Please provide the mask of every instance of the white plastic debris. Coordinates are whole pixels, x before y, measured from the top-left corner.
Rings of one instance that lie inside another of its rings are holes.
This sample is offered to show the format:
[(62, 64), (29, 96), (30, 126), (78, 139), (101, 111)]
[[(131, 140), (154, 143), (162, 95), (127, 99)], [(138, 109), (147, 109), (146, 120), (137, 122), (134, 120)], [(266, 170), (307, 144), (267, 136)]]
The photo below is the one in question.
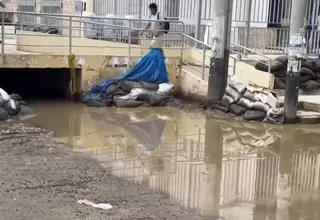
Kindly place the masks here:
[(97, 204), (88, 200), (78, 200), (77, 203), (82, 204), (88, 205), (93, 207), (102, 209), (107, 210), (113, 208), (111, 207), (114, 207), (109, 204), (105, 203), (101, 203)]
[(172, 90), (174, 87), (174, 85), (172, 84), (165, 83), (161, 83), (160, 85), (159, 83), (159, 88), (157, 92), (163, 94), (170, 94)]

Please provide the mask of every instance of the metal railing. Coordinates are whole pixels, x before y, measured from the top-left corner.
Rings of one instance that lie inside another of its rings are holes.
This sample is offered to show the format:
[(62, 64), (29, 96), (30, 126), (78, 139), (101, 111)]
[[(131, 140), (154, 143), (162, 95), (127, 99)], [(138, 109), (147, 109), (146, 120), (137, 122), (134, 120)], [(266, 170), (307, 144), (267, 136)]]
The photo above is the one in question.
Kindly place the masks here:
[[(24, 19), (13, 25), (18, 30), (13, 33), (6, 33), (5, 28), (7, 24), (4, 19), (4, 13), (1, 14), (1, 53), (10, 53), (15, 47), (22, 48), (42, 47), (47, 49), (52, 53), (51, 48), (63, 48), (68, 53), (73, 53), (78, 48), (100, 48), (104, 46), (100, 42), (117, 42), (122, 44), (113, 44), (112, 49), (123, 48), (127, 48), (128, 66), (132, 63), (130, 58), (134, 57), (133, 51), (137, 49), (150, 48), (151, 36), (150, 30), (143, 32), (148, 22), (158, 22), (145, 19), (130, 19), (116, 18), (94, 17), (85, 17), (77, 15), (54, 14), (25, 12), (5, 12), (11, 13), (18, 18), (29, 16), (29, 20)], [(185, 71), (191, 70), (193, 74), (198, 75), (203, 80), (207, 80), (209, 74), (209, 70), (211, 54), (211, 46), (200, 41), (184, 33), (185, 29), (184, 23), (180, 21), (170, 21), (171, 27), (168, 34), (164, 34), (163, 45), (165, 49), (181, 49), (181, 60)], [(231, 52), (230, 57), (233, 61), (228, 66), (233, 69), (231, 75), (235, 75), (237, 60), (242, 60), (245, 58), (261, 62), (261, 59), (268, 61), (264, 64), (270, 67), (271, 59), (264, 55), (253, 50), (235, 43), (231, 43)], [(45, 43), (31, 42), (17, 42), (17, 38), (25, 36), (38, 36), (45, 37), (54, 37), (64, 39), (59, 41)], [(81, 44), (77, 43), (79, 38), (95, 39), (96, 40), (86, 44)], [(42, 22), (44, 20), (50, 20), (50, 24)], [(12, 38), (10, 41), (6, 38)]]
[[(208, 80), (205, 78), (209, 76), (209, 70), (211, 54), (211, 46), (200, 41), (192, 37), (187, 34), (183, 34), (184, 39), (183, 42), (183, 47), (184, 49), (182, 55), (182, 63), (188, 67), (184, 70), (188, 72), (188, 68), (193, 71), (193, 73), (201, 77), (202, 80)], [(232, 76), (233, 75), (235, 74), (236, 62), (237, 61), (235, 57), (230, 56), (230, 57), (233, 61), (233, 65), (229, 64), (229, 67), (233, 68)], [(199, 56), (199, 59), (194, 58)], [(194, 56), (192, 55), (190, 54), (194, 54)]]
[[(100, 42), (107, 41), (122, 43), (113, 45), (112, 46), (113, 49), (122, 48), (127, 48), (129, 61), (132, 55), (132, 50), (137, 48), (141, 49), (150, 48), (152, 39), (150, 30), (143, 31), (148, 23), (157, 22), (146, 19), (132, 19), (116, 18), (94, 17), (85, 17), (77, 15), (53, 14), (42, 13), (5, 11), (0, 17), (2, 46), (1, 50), (2, 54), (11, 52), (6, 48), (20, 47), (18, 48), (27, 47), (68, 48), (68, 53), (72, 53), (77, 48), (100, 48), (104, 46)], [(184, 23), (180, 21), (169, 21), (171, 25), (170, 30), (167, 34), (163, 34), (163, 48), (168, 49), (178, 49), (182, 48), (182, 35), (184, 31)], [(62, 38), (66, 41), (56, 41), (56, 43), (50, 42), (43, 44), (36, 42), (29, 42), (26, 44), (12, 40), (7, 39), (12, 38), (17, 39), (21, 36), (33, 36), (50, 37)], [(4, 17), (5, 13), (11, 13), (18, 18), (18, 22), (13, 24), (5, 22)], [(84, 38), (98, 40), (86, 45), (81, 45), (76, 43), (78, 38)], [(15, 33), (6, 32), (7, 25), (15, 26)], [(33, 18), (28, 20), (19, 20), (19, 17), (26, 17)], [(41, 21), (50, 19), (50, 24)]]
[(255, 61), (256, 63), (260, 63), (267, 66), (268, 68), (268, 73), (272, 72), (271, 71), (271, 65), (272, 59), (266, 55), (259, 53), (252, 49), (247, 48), (238, 44), (234, 43), (231, 42), (230, 49), (231, 47), (230, 52), (231, 54), (235, 54), (237, 55), (237, 59), (241, 61), (245, 61), (246, 57), (248, 61)]

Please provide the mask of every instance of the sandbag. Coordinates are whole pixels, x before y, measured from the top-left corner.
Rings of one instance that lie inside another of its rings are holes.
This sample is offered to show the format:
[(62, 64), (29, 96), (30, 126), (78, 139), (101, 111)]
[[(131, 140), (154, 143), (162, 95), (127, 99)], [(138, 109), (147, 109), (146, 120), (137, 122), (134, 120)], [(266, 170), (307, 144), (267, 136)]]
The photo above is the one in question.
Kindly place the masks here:
[(253, 102), (252, 105), (252, 109), (254, 110), (258, 110), (262, 111), (266, 113), (271, 107), (270, 106), (259, 101), (255, 102)]
[(159, 85), (147, 82), (141, 81), (140, 83), (142, 86), (142, 88), (153, 91), (157, 91), (159, 89)]
[(307, 91), (311, 91), (317, 89), (319, 89), (320, 85), (319, 83), (313, 80), (309, 80), (307, 81), (302, 84), (302, 88)]
[[(285, 66), (282, 62), (281, 62), (277, 60), (273, 60), (271, 63), (270, 70), (270, 72), (275, 72), (280, 70), (286, 67)], [(268, 65), (270, 65), (264, 62), (257, 62), (255, 66), (256, 69), (261, 71), (268, 72)]]
[(115, 96), (124, 96), (128, 94), (128, 93), (124, 91), (120, 88), (119, 89), (115, 91), (112, 95)]
[(0, 120), (5, 120), (9, 119), (10, 116), (9, 115), (5, 109), (4, 108), (0, 108)]
[(277, 77), (275, 77), (274, 80), (274, 89), (285, 89), (285, 84)]
[(247, 109), (251, 109), (252, 107), (253, 102), (250, 100), (243, 97), (236, 103), (239, 105), (246, 108)]
[(308, 75), (302, 75), (300, 78), (301, 83), (302, 82), (305, 82), (312, 79), (312, 76)]
[(148, 103), (152, 106), (165, 106), (168, 101), (174, 97), (171, 95), (164, 94), (158, 93), (154, 91), (144, 90), (144, 92), (138, 95), (137, 98), (138, 101), (143, 101)]
[(320, 72), (317, 72), (315, 73), (317, 78), (320, 78)]
[(311, 77), (315, 79), (316, 77), (315, 73), (311, 70), (307, 68), (303, 67), (302, 66), (300, 71), (301, 75), (308, 75), (313, 76)]
[(313, 65), (315, 69), (316, 72), (320, 72), (320, 60), (318, 59), (314, 59), (313, 61)]
[(287, 71), (286, 67), (283, 68), (279, 70), (270, 72), (275, 76), (280, 77), (282, 77), (286, 75), (286, 71)]
[(20, 113), (19, 111), (19, 116), (33, 115), (37, 114), (36, 113), (34, 110), (27, 106), (21, 106)]
[(315, 68), (312, 64), (312, 63), (305, 61), (301, 61), (301, 67), (308, 69), (309, 69), (314, 72), (315, 71), (317, 70)]
[(279, 61), (286, 66), (288, 63), (288, 56), (280, 56), (275, 59), (275, 60)]
[(113, 100), (111, 99), (103, 99), (105, 100), (98, 101), (94, 100), (90, 100), (87, 102), (87, 106), (90, 107), (107, 107), (112, 106), (113, 102)]
[(278, 71), (285, 68), (285, 66), (282, 62), (277, 60), (273, 60), (271, 63), (270, 71), (273, 72)]
[(266, 113), (262, 111), (256, 110), (248, 110), (244, 113), (243, 118), (244, 120), (251, 121), (260, 121), (264, 120), (265, 116), (266, 118)]
[(259, 99), (256, 95), (255, 93), (248, 91), (246, 91), (243, 96), (243, 97), (252, 101), (259, 101)]
[(116, 107), (123, 108), (142, 107), (141, 106), (145, 105), (145, 102), (136, 100), (128, 99), (127, 100), (119, 98), (115, 98), (113, 102)]
[(106, 95), (113, 94), (119, 89), (120, 89), (120, 86), (116, 84), (113, 84), (109, 85), (106, 89), (105, 93)]
[(279, 77), (279, 80), (283, 82), (285, 85), (286, 81), (286, 76), (282, 77)]
[(241, 94), (239, 92), (228, 85), (227, 84), (226, 91), (227, 95), (228, 95), (234, 99), (236, 103), (241, 97)]
[(18, 101), (22, 100), (21, 96), (17, 94), (12, 94), (11, 93), (10, 98)]
[(228, 101), (222, 100), (223, 101), (216, 100), (214, 100), (212, 101), (207, 104), (209, 109), (222, 111), (226, 113), (227, 112), (229, 112), (230, 108), (230, 103)]
[(26, 102), (22, 100), (19, 100), (18, 103), (20, 106), (27, 106)]
[(246, 108), (241, 106), (237, 104), (232, 104), (230, 107), (230, 111), (236, 115), (239, 116), (244, 114), (247, 109)]
[(255, 67), (255, 69), (265, 72), (268, 72), (268, 67), (266, 63), (264, 62), (257, 62), (254, 67)]
[(8, 101), (4, 102), (4, 104), (2, 106), (3, 110), (4, 108), (5, 110), (9, 115), (13, 116), (17, 115), (20, 112), (21, 108), (21, 107), (16, 100), (11, 99)]
[(120, 87), (123, 91), (124, 91), (128, 93), (130, 93), (132, 89), (137, 88), (143, 88), (141, 83), (128, 80), (123, 80), (122, 82), (121, 80)]
[(244, 84), (241, 82), (234, 80), (229, 80), (228, 85), (232, 88), (234, 89), (241, 94), (242, 94), (246, 91), (246, 87), (245, 84)]
[(59, 32), (57, 28), (51, 28), (45, 33), (50, 34), (58, 34)]
[(226, 94), (224, 95), (222, 100), (226, 101), (230, 104), (236, 103), (235, 102), (235, 100), (230, 96)]
[(182, 101), (182, 100), (172, 97), (165, 103), (165, 105), (163, 106), (168, 107), (178, 107), (183, 108), (185, 106)]
[(284, 121), (284, 108), (270, 108), (267, 113), (266, 117), (264, 121), (270, 123), (278, 124), (278, 123), (282, 124)]

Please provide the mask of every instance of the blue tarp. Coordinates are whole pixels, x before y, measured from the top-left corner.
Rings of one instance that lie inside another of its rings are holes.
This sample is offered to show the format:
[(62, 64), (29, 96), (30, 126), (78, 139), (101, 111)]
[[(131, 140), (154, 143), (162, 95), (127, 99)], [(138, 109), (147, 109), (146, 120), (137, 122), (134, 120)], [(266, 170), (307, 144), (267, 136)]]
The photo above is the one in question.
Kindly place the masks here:
[(126, 73), (122, 75), (116, 77), (112, 79), (104, 80), (97, 85), (93, 86), (90, 91), (88, 95), (84, 98), (84, 102), (93, 101), (101, 101), (109, 94), (105, 94), (106, 89), (112, 84), (116, 84), (122, 80), (129, 80), (138, 82), (141, 81), (157, 84), (165, 83), (169, 83), (167, 71), (165, 63), (165, 56), (157, 49), (152, 49), (149, 53), (142, 58), (133, 68)]

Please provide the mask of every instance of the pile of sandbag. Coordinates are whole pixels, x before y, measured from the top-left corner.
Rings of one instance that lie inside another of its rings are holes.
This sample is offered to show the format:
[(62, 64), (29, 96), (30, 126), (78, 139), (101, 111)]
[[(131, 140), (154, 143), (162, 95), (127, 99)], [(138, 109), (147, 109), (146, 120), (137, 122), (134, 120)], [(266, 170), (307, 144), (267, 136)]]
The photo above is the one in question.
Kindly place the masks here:
[[(223, 101), (210, 106), (214, 109), (218, 109), (225, 112), (229, 112), (236, 116), (241, 117), (245, 120), (250, 121), (261, 121), (273, 123), (283, 123), (283, 115), (284, 113), (283, 108), (277, 108), (277, 98), (270, 90), (259, 88), (252, 86), (247, 86), (238, 79), (230, 79), (228, 82), (225, 93), (223, 97)], [(220, 107), (223, 105), (223, 108)]]
[(35, 115), (35, 112), (30, 108), (27, 105), (18, 94), (16, 94), (8, 95), (8, 93), (2, 89), (0, 87), (0, 120), (6, 120), (11, 118), (15, 118), (24, 119)]
[[(309, 58), (305, 60), (302, 60), (301, 65), (301, 71), (300, 88), (305, 91), (311, 91), (320, 88), (320, 59), (313, 59)], [(275, 76), (274, 87), (276, 89), (285, 89), (287, 69), (288, 60), (288, 56), (281, 56), (272, 61), (270, 68), (270, 72)], [(256, 69), (261, 71), (268, 72), (268, 68), (267, 64), (263, 63), (257, 63), (255, 66)]]
[(173, 85), (167, 83), (155, 84), (147, 82), (142, 81), (138, 82), (127, 80), (122, 80), (108, 86), (105, 91), (104, 97), (100, 100), (90, 100), (86, 102), (87, 105), (93, 107), (107, 107), (111, 106), (122, 107), (139, 107), (162, 106), (181, 106), (181, 101), (173, 97)]

